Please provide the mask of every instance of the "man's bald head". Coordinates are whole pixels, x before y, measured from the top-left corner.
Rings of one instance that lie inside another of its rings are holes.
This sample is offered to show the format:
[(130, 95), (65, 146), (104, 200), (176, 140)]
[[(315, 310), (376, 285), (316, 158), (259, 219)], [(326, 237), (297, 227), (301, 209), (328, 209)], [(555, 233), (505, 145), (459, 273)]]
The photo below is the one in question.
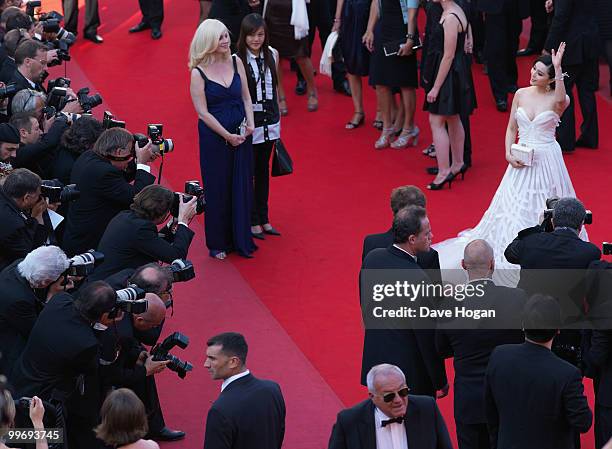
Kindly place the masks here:
[(147, 292), (155, 293), (157, 295), (161, 295), (171, 287), (172, 283), (172, 277), (168, 270), (163, 268), (154, 262), (141, 267), (136, 270), (130, 279), (130, 283), (135, 284)]
[(470, 278), (471, 279), (490, 277), (492, 275), (494, 268), (494, 252), (489, 243), (481, 239), (471, 241), (467, 244), (464, 250), (464, 257), (462, 263), (462, 267), (467, 271)]
[(153, 293), (148, 293), (144, 296), (148, 304), (147, 309), (143, 314), (134, 314), (134, 326), (141, 331), (150, 329), (159, 326), (165, 318), (166, 308), (163, 302), (159, 297), (159, 296)]

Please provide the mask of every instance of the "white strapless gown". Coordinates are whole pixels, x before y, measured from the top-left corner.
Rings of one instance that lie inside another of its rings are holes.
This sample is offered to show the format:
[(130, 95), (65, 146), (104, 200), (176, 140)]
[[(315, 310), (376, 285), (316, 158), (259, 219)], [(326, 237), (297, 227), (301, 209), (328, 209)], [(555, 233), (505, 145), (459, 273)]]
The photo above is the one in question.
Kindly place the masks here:
[[(465, 275), (459, 271), (461, 261), (466, 244), (475, 239), (484, 239), (492, 246), (495, 254), (496, 271), (494, 279), (498, 285), (517, 286), (520, 266), (508, 263), (503, 254), (508, 245), (522, 229), (537, 225), (548, 197), (576, 197), (575, 192), (563, 158), (561, 149), (555, 138), (555, 131), (561, 118), (553, 111), (544, 111), (531, 120), (520, 106), (515, 114), (519, 130), (519, 143), (535, 148), (533, 166), (517, 169), (509, 165), (489, 206), (480, 221), (474, 228), (463, 231), (456, 237), (432, 246), (439, 252), (439, 256), (443, 280), (455, 283), (465, 281)], [(581, 239), (588, 240), (584, 229), (581, 234)]]

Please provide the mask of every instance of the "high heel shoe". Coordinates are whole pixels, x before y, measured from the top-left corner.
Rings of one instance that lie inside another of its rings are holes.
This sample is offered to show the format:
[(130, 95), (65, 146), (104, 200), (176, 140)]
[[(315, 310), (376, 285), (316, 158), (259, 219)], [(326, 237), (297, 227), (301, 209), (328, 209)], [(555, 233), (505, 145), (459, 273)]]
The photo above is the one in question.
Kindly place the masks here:
[(379, 130), (382, 130), (383, 128), (383, 121), (378, 119), (375, 119), (372, 124), (373, 127)]
[(461, 179), (464, 180), (465, 174), (469, 168), (469, 166), (468, 165), (464, 163), (461, 167), (459, 171), (457, 173), (453, 173), (454, 178), (455, 177), (459, 175), (461, 175)]
[(409, 145), (412, 138), (412, 146), (416, 146), (418, 142), (418, 139), (420, 132), (419, 128), (416, 126), (409, 130), (403, 129), (402, 133), (391, 145), (392, 148), (397, 149), (404, 149)]
[(383, 149), (389, 147), (390, 143), (390, 139), (393, 131), (393, 128), (383, 128), (383, 132), (379, 138), (375, 143), (375, 149)]
[(449, 173), (443, 181), (439, 184), (434, 183), (434, 182), (431, 183), (426, 187), (430, 190), (439, 190), (443, 189), (444, 186), (447, 182), (450, 190), (452, 181), (455, 177), (454, 173)]
[(365, 116), (364, 112), (356, 112), (353, 114), (359, 116), (358, 122), (350, 121), (346, 123), (345, 128), (351, 130), (357, 128), (363, 124), (365, 120)]
[(287, 116), (288, 114), (288, 110), (285, 97), (280, 97), (279, 100), (279, 111), (282, 117), (283, 116)]

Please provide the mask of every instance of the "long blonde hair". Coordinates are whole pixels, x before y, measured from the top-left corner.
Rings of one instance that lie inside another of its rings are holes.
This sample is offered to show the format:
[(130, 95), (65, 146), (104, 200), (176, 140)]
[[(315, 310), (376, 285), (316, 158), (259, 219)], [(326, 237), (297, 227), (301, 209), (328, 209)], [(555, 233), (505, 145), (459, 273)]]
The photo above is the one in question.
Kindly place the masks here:
[(228, 29), (221, 21), (214, 19), (206, 19), (198, 27), (191, 42), (189, 56), (189, 69), (192, 70), (197, 66), (201, 64), (205, 66), (215, 63), (218, 57), (214, 54), (218, 47), (221, 35), (225, 32), (229, 33)]

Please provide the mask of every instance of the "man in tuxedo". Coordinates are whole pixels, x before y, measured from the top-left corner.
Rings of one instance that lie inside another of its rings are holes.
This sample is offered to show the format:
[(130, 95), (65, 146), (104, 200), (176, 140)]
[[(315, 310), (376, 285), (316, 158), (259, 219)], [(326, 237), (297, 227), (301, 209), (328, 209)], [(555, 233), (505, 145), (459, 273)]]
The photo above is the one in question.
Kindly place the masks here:
[(497, 449), (518, 448), (561, 449), (574, 449), (580, 434), (588, 431), (592, 422), (592, 414), (583, 391), (583, 386), (580, 371), (551, 352), (551, 345), (560, 325), (560, 309), (556, 300), (550, 296), (534, 295), (525, 306), (525, 343), (499, 346), (492, 352), (485, 376), (485, 399), (487, 420), (492, 447)]
[(237, 333), (229, 332), (216, 335), (208, 340), (205, 365), (214, 380), (223, 380), (220, 397), (212, 404), (207, 416), (204, 445), (205, 449), (220, 449), (224, 448), (241, 449), (281, 449), (285, 430), (285, 404), (279, 385), (273, 381), (256, 379), (246, 367), (248, 347), (244, 337)]
[[(105, 259), (92, 276), (93, 280), (104, 279), (126, 268), (137, 268), (148, 263), (159, 262), (171, 263), (173, 260), (186, 258), (194, 233), (189, 227), (190, 222), (196, 213), (196, 196), (186, 203), (181, 198), (178, 203), (178, 211), (176, 229), (166, 226), (159, 232), (157, 227), (167, 222), (175, 199), (175, 193), (161, 185), (149, 185), (135, 195), (134, 200), (128, 211), (122, 211), (113, 218), (108, 225), (98, 245), (98, 250), (105, 255)], [(170, 220), (167, 225), (173, 226), (175, 220)]]
[[(414, 394), (444, 397), (449, 391), (443, 359), (438, 356), (435, 346), (435, 333), (433, 329), (371, 329), (365, 328), (361, 383), (366, 386), (366, 375), (373, 366), (383, 363), (391, 363), (398, 366), (406, 374), (408, 385)], [(383, 270), (388, 269), (405, 270), (405, 279), (415, 285), (422, 282), (431, 283), (430, 279), (416, 262), (416, 254), (428, 251), (431, 243), (432, 233), (425, 209), (419, 206), (410, 206), (397, 212), (394, 216), (392, 230), (394, 243), (387, 248), (378, 248), (369, 252), (362, 263), (362, 270)]]
[(207, 17), (213, 19), (217, 19), (223, 22), (229, 30), (232, 47), (235, 50), (240, 33), (241, 22), (245, 16), (253, 12), (261, 13), (263, 8), (263, 1), (257, 0), (213, 0)]
[(494, 285), (492, 278), (495, 269), (493, 248), (484, 240), (474, 240), (465, 247), (462, 266), (468, 274), (469, 284), (483, 287), (483, 296), (465, 298), (460, 305), (468, 308), (487, 309), (496, 309), (497, 318), (516, 323), (516, 327), (509, 329), (478, 328), (472, 329), (437, 328), (436, 333), (436, 347), (440, 356), (447, 358), (453, 357), (455, 375), (454, 384), (454, 411), (459, 449), (486, 449), (490, 447), (484, 405), (484, 381), (486, 368), (492, 351), (498, 345), (523, 342), (523, 334), (520, 328), (522, 311), (528, 297), (523, 290)]
[(507, 94), (515, 92), (517, 88), (518, 72), (516, 61), (516, 56), (523, 19), (529, 15), (529, 0), (478, 0), (476, 8), (485, 13), (485, 57), (487, 64), (489, 79), (497, 109), (501, 112), (507, 111), (508, 107)]
[(339, 413), (331, 433), (328, 449), (450, 449), (452, 446), (445, 422), (433, 398), (426, 396), (411, 395), (404, 374), (398, 366), (387, 364), (380, 364), (371, 368), (367, 376), (367, 382), (369, 399)]
[(606, 442), (611, 439), (612, 435), (612, 331), (606, 330), (593, 330), (591, 335), (587, 338), (583, 347), (583, 358), (586, 368), (586, 375), (593, 378), (594, 382), (595, 398), (595, 445), (596, 449), (601, 449)]
[[(557, 135), (557, 139), (563, 151), (572, 151), (577, 147), (598, 148), (598, 124), (595, 94), (599, 85), (599, 68), (598, 64), (599, 50), (599, 36), (596, 18), (596, 12), (593, 0), (554, 0), (554, 14), (545, 45), (544, 50), (549, 53), (552, 49), (556, 50), (561, 42), (567, 42), (566, 50), (562, 60), (563, 68), (569, 76), (564, 79), (566, 90), (570, 98), (570, 104), (562, 116)], [(575, 104), (572, 91), (576, 84), (583, 121), (580, 136), (576, 141), (575, 124)]]
[[(85, 17), (84, 38), (89, 40), (96, 44), (100, 44), (103, 43), (103, 39), (97, 32), (97, 30), (100, 25), (100, 20), (98, 8), (98, 0), (85, 0)], [(62, 3), (64, 15), (64, 26), (66, 30), (76, 34), (78, 33), (78, 0), (62, 0)]]
[(541, 53), (541, 52), (544, 47), (544, 43), (548, 33), (548, 14), (545, 6), (546, 0), (530, 0), (530, 14), (531, 24), (530, 37), (526, 47), (517, 52), (517, 56), (528, 56)]
[[(129, 208), (133, 201), (135, 194), (155, 181), (155, 177), (150, 172), (149, 163), (156, 158), (150, 143), (142, 148), (135, 144), (132, 134), (121, 128), (112, 128), (103, 132), (96, 142), (92, 150), (84, 152), (75, 162), (71, 175), (71, 183), (75, 183), (81, 194), (70, 206), (63, 244), (64, 250), (70, 255), (78, 254), (97, 247), (109, 222), (119, 212)], [(129, 183), (134, 179), (134, 185)], [(132, 173), (127, 174), (128, 168)]]
[(152, 39), (156, 40), (162, 37), (161, 27), (164, 17), (163, 0), (139, 0), (139, 6), (141, 11), (142, 17), (141, 21), (135, 26), (128, 30), (129, 33), (135, 33), (150, 29), (151, 29), (151, 35)]
[(33, 250), (24, 259), (16, 261), (0, 273), (0, 322), (0, 372), (5, 372), (15, 364), (26, 344), (27, 340), (39, 314), (48, 300), (57, 293), (64, 290), (64, 278), (63, 274), (69, 265), (68, 257), (56, 246), (43, 246)]
[[(391, 194), (390, 203), (391, 209), (394, 216), (400, 210), (406, 207), (414, 205), (426, 208), (426, 198), (422, 191), (417, 187), (412, 185), (407, 185), (398, 187), (392, 190)], [(440, 268), (439, 259), (437, 251), (430, 247), (428, 251), (417, 253), (417, 263), (423, 270), (427, 270), (430, 277), (434, 281), (440, 281), (441, 277), (439, 272)], [(393, 236), (392, 229), (383, 233), (373, 234), (368, 235), (364, 238), (362, 254), (362, 262), (370, 251), (377, 248), (387, 248), (393, 244)]]

